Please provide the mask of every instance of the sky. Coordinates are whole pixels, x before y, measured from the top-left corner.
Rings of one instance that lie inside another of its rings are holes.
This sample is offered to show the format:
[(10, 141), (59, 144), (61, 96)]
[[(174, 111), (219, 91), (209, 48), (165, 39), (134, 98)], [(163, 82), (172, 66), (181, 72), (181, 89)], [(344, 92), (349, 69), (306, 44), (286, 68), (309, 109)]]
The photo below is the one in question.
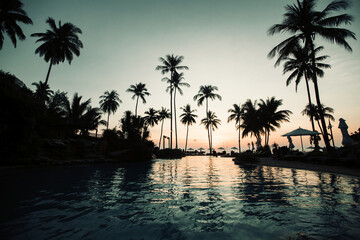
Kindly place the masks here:
[[(254, 100), (265, 99), (273, 96), (284, 101), (280, 108), (292, 111), (290, 122), (281, 124), (281, 127), (270, 135), (270, 144), (276, 143), (282, 146), (288, 144), (287, 139), (280, 136), (299, 127), (311, 130), (311, 124), (308, 117), (301, 114), (307, 102), (305, 82), (301, 82), (296, 93), (294, 84), (286, 86), (287, 75), (282, 75), (282, 66), (274, 68), (275, 60), (267, 58), (268, 51), (290, 35), (283, 34), (269, 36), (266, 31), (274, 24), (281, 22), (285, 4), (293, 4), (295, 0), (288, 1), (282, 0), (225, 0), (221, 1), (209, 0), (118, 0), (105, 0), (101, 1), (89, 0), (23, 0), (24, 9), (33, 21), (33, 25), (20, 25), (27, 37), (25, 41), (19, 41), (15, 49), (6, 36), (0, 55), (0, 68), (17, 76), (31, 89), (36, 89), (31, 84), (35, 82), (44, 81), (49, 65), (34, 52), (40, 44), (29, 34), (47, 31), (46, 19), (51, 16), (57, 22), (71, 22), (82, 30), (80, 37), (84, 45), (80, 57), (75, 57), (70, 65), (66, 62), (53, 66), (49, 80), (50, 89), (67, 91), (70, 100), (76, 91), (85, 100), (91, 98), (93, 108), (99, 106), (99, 96), (106, 91), (116, 90), (119, 94), (122, 103), (116, 113), (110, 117), (110, 128), (119, 127), (119, 120), (127, 109), (135, 112), (135, 101), (131, 99), (132, 95), (126, 92), (130, 85), (143, 82), (152, 96), (146, 98), (146, 105), (139, 102), (138, 113), (142, 114), (151, 107), (158, 109), (165, 107), (169, 109), (169, 95), (165, 90), (168, 85), (160, 80), (165, 76), (154, 68), (160, 64), (159, 58), (169, 54), (184, 56), (183, 64), (190, 68), (185, 73), (185, 81), (192, 86), (183, 88), (184, 94), (176, 98), (177, 116), (181, 114), (180, 108), (189, 103), (197, 112), (197, 123), (190, 127), (188, 148), (207, 148), (207, 131), (199, 121), (205, 117), (205, 106), (198, 106), (193, 100), (201, 85), (213, 85), (218, 87), (222, 100), (209, 101), (209, 109), (215, 112), (222, 123), (213, 134), (213, 148), (225, 147), (228, 151), (238, 143), (234, 122), (227, 123), (228, 111), (234, 104), (242, 104), (248, 99)], [(331, 65), (331, 69), (325, 70), (325, 76), (318, 81), (322, 103), (333, 108), (336, 121), (332, 122), (335, 142), (335, 146), (341, 146), (342, 136), (338, 128), (339, 118), (344, 118), (349, 126), (349, 134), (360, 128), (360, 41), (349, 39), (353, 52), (349, 52), (341, 47), (316, 38), (314, 43), (325, 47), (321, 54), (331, 56), (326, 62)], [(354, 16), (354, 22), (346, 27), (359, 37), (360, 29), (360, 1), (356, 0), (347, 12)], [(183, 148), (185, 144), (186, 128), (178, 119), (178, 135), (179, 147)], [(151, 138), (157, 145), (160, 135), (160, 124), (150, 129)], [(242, 150), (246, 150), (254, 138), (246, 137), (241, 140)], [(164, 134), (169, 136), (170, 120), (164, 122)], [(323, 0), (316, 5), (319, 11), (331, 1)], [(301, 150), (300, 138), (294, 136), (293, 141), (296, 148)], [(304, 148), (310, 146), (309, 137), (303, 137)], [(315, 99), (312, 86), (312, 98)]]

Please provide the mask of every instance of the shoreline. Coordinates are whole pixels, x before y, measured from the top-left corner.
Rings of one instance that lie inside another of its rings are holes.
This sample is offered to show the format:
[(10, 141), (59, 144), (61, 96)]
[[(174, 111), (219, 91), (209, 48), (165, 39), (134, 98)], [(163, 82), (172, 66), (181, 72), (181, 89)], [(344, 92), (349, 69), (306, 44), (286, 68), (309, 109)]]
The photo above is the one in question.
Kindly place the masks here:
[(338, 174), (345, 175), (353, 177), (360, 177), (360, 169), (358, 168), (353, 168), (342, 166), (327, 165), (295, 161), (277, 160), (270, 158), (258, 158), (258, 162), (250, 163), (246, 163), (247, 165), (264, 166), (277, 167), (286, 168), (290, 168), (303, 170), (307, 170), (320, 172), (324, 172), (332, 174)]

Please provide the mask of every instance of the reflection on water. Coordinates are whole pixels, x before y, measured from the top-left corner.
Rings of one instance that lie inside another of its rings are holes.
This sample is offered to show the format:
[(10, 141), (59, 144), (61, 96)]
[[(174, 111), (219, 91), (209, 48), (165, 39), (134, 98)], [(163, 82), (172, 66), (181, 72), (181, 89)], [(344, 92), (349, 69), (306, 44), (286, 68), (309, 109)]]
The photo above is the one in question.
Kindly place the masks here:
[(74, 166), (8, 170), (0, 173), (1, 206), (0, 211), (0, 239), (175, 239), (287, 239), (297, 233), (304, 233), (318, 239), (357, 239), (360, 235), (358, 228), (360, 221), (360, 179), (349, 177), (309, 171), (270, 167), (235, 166), (230, 158), (205, 157), (187, 157), (180, 160), (156, 160), (151, 163), (145, 164)]

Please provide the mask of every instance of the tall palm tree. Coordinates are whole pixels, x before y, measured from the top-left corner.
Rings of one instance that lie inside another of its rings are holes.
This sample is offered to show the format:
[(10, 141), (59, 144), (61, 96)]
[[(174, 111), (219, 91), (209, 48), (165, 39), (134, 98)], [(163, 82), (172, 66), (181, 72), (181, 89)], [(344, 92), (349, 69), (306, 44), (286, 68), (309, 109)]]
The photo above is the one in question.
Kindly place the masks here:
[[(184, 58), (183, 56), (176, 56), (169, 54), (165, 56), (165, 58), (160, 57), (159, 60), (163, 65), (159, 65), (154, 69), (159, 70), (160, 70), (162, 74), (170, 73), (171, 74), (170, 79), (172, 79), (175, 72), (176, 74), (178, 70), (186, 70), (190, 69), (186, 66), (182, 66), (180, 65), (182, 62)], [(172, 131), (173, 122), (172, 115), (173, 117), (172, 110), (172, 93), (173, 93), (171, 83), (170, 84), (170, 115), (171, 113), (170, 122), (171, 120), (170, 129), (170, 148), (172, 148), (172, 141), (173, 129)]]
[(184, 111), (183, 112), (180, 116), (181, 118), (180, 122), (187, 126), (186, 140), (185, 147), (185, 151), (186, 153), (188, 140), (189, 125), (191, 125), (196, 122), (195, 117), (196, 119), (197, 115), (193, 113), (197, 110), (192, 110), (190, 104), (188, 104), (185, 106), (180, 108)]
[(242, 106), (243, 112), (243, 122), (241, 125), (242, 129), (243, 127), (242, 138), (247, 137), (250, 133), (250, 136), (255, 136), (255, 137), (259, 142), (261, 139), (261, 135), (263, 132), (263, 124), (257, 107), (257, 103), (256, 99), (253, 103), (249, 98)]
[(110, 91), (112, 92), (106, 91), (105, 90), (104, 95), (101, 95), (99, 105), (100, 103), (100, 107), (103, 112), (108, 114), (106, 126), (108, 130), (109, 123), (109, 119), (110, 113), (116, 114), (115, 113), (119, 106), (122, 102), (119, 97), (118, 93), (114, 90)]
[(36, 88), (34, 94), (35, 98), (39, 100), (43, 103), (47, 103), (50, 101), (51, 97), (54, 93), (49, 87), (49, 86), (41, 81), (40, 80), (38, 84), (37, 82), (32, 83)]
[(159, 118), (158, 111), (153, 108), (149, 108), (148, 111), (145, 112), (144, 120), (146, 125), (148, 126), (152, 126), (152, 127), (156, 125), (158, 122)]
[(278, 100), (274, 98), (276, 97), (270, 97), (272, 98), (268, 98), (265, 102), (262, 98), (259, 104), (258, 103), (259, 109), (259, 113), (262, 120), (264, 130), (265, 140), (265, 146), (268, 146), (269, 139), (270, 135), (270, 131), (274, 131), (275, 129), (280, 127), (280, 123), (285, 122), (289, 122), (289, 116), (293, 113), (289, 110), (278, 110), (278, 109), (282, 104), (282, 99)]
[(201, 120), (201, 124), (203, 124), (209, 133), (210, 134), (209, 141), (209, 145), (210, 155), (212, 152), (212, 132), (219, 127), (217, 126), (220, 125), (221, 121), (220, 119), (217, 119), (217, 117), (215, 113), (211, 111), (208, 111), (206, 117)]
[(159, 149), (160, 149), (162, 137), (163, 131), (163, 127), (164, 121), (166, 118), (170, 118), (170, 114), (169, 110), (163, 107), (162, 108), (158, 113), (159, 119), (159, 121), (162, 121), (161, 127), (161, 131), (159, 143)]
[(137, 116), (138, 101), (140, 97), (145, 105), (146, 101), (145, 96), (149, 96), (151, 95), (148, 91), (146, 87), (146, 84), (140, 82), (140, 83), (133, 85), (129, 86), (131, 87), (126, 90), (126, 92), (134, 93), (133, 94), (132, 99), (135, 99), (136, 96), (135, 116)]
[[(353, 17), (347, 14), (333, 15), (331, 14), (334, 12), (347, 9), (351, 4), (345, 0), (336, 0), (327, 5), (322, 11), (315, 10), (316, 0), (298, 0), (296, 4), (285, 6), (286, 11), (282, 23), (273, 25), (267, 32), (271, 35), (279, 33), (290, 32), (292, 36), (283, 41), (272, 49), (268, 55), (270, 57), (274, 57), (278, 53), (280, 57), (287, 56), (298, 42), (304, 41), (305, 47), (309, 49), (311, 61), (314, 70), (316, 65), (315, 56), (315, 51), (314, 42), (317, 36), (320, 36), (324, 39), (342, 46), (349, 51), (353, 51), (345, 39), (350, 38), (356, 39), (355, 34), (347, 29), (338, 27), (343, 24), (351, 24)], [(324, 133), (324, 141), (327, 149), (331, 150), (330, 142), (329, 141), (324, 116), (320, 112), (320, 118)], [(316, 100), (318, 106), (322, 106), (321, 105), (316, 73), (311, 76), (314, 84)]]
[[(214, 92), (214, 91), (218, 91), (218, 88), (215, 86), (210, 85), (206, 85), (204, 86), (200, 86), (200, 88), (198, 92), (193, 98), (194, 101), (198, 100), (197, 101), (197, 105), (200, 106), (202, 105), (205, 100), (206, 104), (206, 115), (207, 115), (209, 111), (208, 106), (208, 99), (214, 100), (217, 98), (220, 100), (222, 100), (222, 98), (219, 94), (215, 93)], [(208, 139), (210, 143), (210, 133), (208, 129)]]
[(184, 78), (184, 74), (175, 72), (173, 75), (172, 79), (170, 79), (166, 77), (161, 80), (166, 81), (169, 85), (166, 90), (167, 92), (169, 91), (175, 93), (173, 94), (174, 112), (174, 118), (175, 132), (176, 146), (176, 150), (178, 147), (177, 126), (176, 113), (176, 92), (179, 92), (182, 96), (183, 94), (183, 92), (181, 88), (183, 86), (190, 87), (190, 84), (183, 82)]
[(317, 122), (320, 130), (323, 136), (325, 134), (320, 124), (320, 113), (321, 111), (324, 117), (329, 119), (329, 121), (335, 121), (335, 119), (332, 114), (333, 112), (334, 114), (334, 109), (330, 107), (326, 107), (326, 106), (322, 104), (320, 109), (318, 106), (317, 106), (313, 104), (308, 104), (302, 112), (301, 111), (302, 115), (306, 115), (310, 117), (313, 116)]
[(4, 34), (6, 33), (11, 40), (16, 49), (17, 39), (21, 40), (25, 40), (26, 37), (17, 22), (20, 22), (26, 24), (32, 24), (32, 20), (28, 17), (26, 12), (22, 9), (23, 5), (22, 1), (16, 0), (2, 0), (0, 3), (0, 50), (2, 49), (4, 40)]
[(232, 121), (233, 119), (235, 122), (235, 126), (238, 131), (238, 141), (239, 153), (241, 153), (241, 146), (240, 142), (241, 136), (241, 123), (242, 117), (244, 112), (240, 104), (233, 104), (233, 108), (228, 110), (229, 113), (231, 113), (228, 118), (228, 122)]
[[(312, 75), (316, 73), (316, 76), (323, 77), (324, 73), (322, 69), (332, 67), (328, 64), (322, 63), (320, 62), (328, 58), (328, 56), (315, 57), (315, 64), (316, 68), (314, 72), (313, 67), (311, 60), (309, 49), (305, 47), (301, 47), (300, 44), (296, 44), (290, 53), (290, 57), (285, 57), (282, 59), (278, 59), (278, 61), (285, 60), (284, 66), (283, 73), (291, 72), (286, 82), (287, 87), (295, 77), (296, 79), (295, 84), (295, 89), (297, 92), (297, 87), (303, 77), (304, 77), (306, 85), (307, 92), (309, 104), (312, 104), (310, 92), (308, 80), (312, 79)], [(315, 131), (315, 127), (314, 123), (313, 116), (310, 116), (312, 126), (312, 130)], [(315, 54), (324, 49), (321, 46), (314, 49)], [(315, 140), (315, 147), (318, 148), (318, 142), (319, 141)]]
[(44, 55), (44, 61), (49, 62), (50, 60), (50, 65), (48, 71), (45, 82), (47, 85), (52, 65), (58, 64), (67, 60), (70, 65), (73, 58), (73, 54), (79, 57), (80, 53), (80, 48), (83, 48), (83, 44), (77, 35), (82, 33), (81, 29), (77, 27), (71, 23), (66, 23), (62, 25), (60, 20), (58, 26), (57, 26), (53, 18), (48, 18), (46, 21), (51, 28), (44, 33), (35, 33), (31, 34), (32, 37), (36, 37), (40, 38), (35, 42), (44, 42), (35, 50), (35, 54), (39, 54), (42, 58)]

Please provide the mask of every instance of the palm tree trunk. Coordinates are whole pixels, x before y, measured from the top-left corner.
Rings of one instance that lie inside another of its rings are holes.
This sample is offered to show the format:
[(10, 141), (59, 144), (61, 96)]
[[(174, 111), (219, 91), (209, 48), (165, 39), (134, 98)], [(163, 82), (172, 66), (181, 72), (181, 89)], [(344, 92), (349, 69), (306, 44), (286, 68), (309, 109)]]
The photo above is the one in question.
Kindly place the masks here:
[[(211, 155), (211, 145), (210, 134), (210, 130), (211, 129), (207, 128), (208, 137), (209, 145), (209, 149)], [(208, 117), (208, 100), (206, 97), (206, 117)]]
[(239, 153), (241, 153), (241, 146), (240, 141), (241, 137), (240, 124), (239, 125), (239, 130), (238, 143), (239, 149)]
[(187, 125), (187, 129), (186, 138), (185, 151), (186, 153), (187, 147), (188, 137), (189, 125), (188, 123)]
[[(308, 80), (306, 74), (304, 75), (306, 84), (308, 98), (309, 104), (309, 106), (312, 106), (311, 96), (310, 94), (310, 90)], [(312, 128), (313, 131), (317, 131), (315, 129), (314, 121), (314, 117), (312, 113), (312, 111), (310, 111), (311, 116), (310, 116)], [(318, 150), (319, 148), (317, 136), (315, 136), (314, 139), (315, 150)]]
[(137, 116), (137, 110), (139, 97), (138, 95), (137, 97), (135, 111), (135, 116)]
[[(330, 152), (332, 148), (331, 148), (328, 136), (326, 125), (323, 113), (322, 111), (319, 112), (321, 124), (323, 128), (323, 137), (326, 148)], [(321, 109), (321, 103), (320, 99), (318, 86), (317, 82), (317, 78), (316, 74), (313, 74), (313, 81), (315, 90), (315, 94), (317, 103), (319, 109)], [(308, 36), (306, 40), (307, 40), (308, 44), (310, 44), (311, 50), (311, 52), (312, 66), (314, 70), (316, 67), (315, 62), (315, 58), (314, 45), (312, 41), (311, 36)]]
[(174, 118), (175, 132), (176, 148), (177, 150), (178, 148), (178, 141), (177, 132), (177, 128), (176, 113), (176, 88), (174, 91)]
[(210, 128), (210, 152), (212, 155), (212, 125)]
[(110, 112), (108, 112), (107, 123), (107, 130), (108, 128), (109, 122), (109, 118)]
[(170, 121), (171, 119), (170, 127), (171, 125), (170, 130), (170, 149), (172, 149), (172, 144), (173, 128), (173, 124), (171, 123), (173, 123), (172, 119), (173, 121), (172, 106), (172, 90), (170, 90)]
[(48, 81), (50, 74), (51, 69), (53, 64), (52, 65), (52, 60), (50, 60), (50, 64), (47, 74), (45, 82), (45, 87), (48, 83)]
[(159, 148), (160, 150), (162, 136), (163, 132), (163, 128), (164, 120), (163, 118), (161, 128), (161, 133), (159, 143)]
[(319, 121), (318, 119), (317, 122), (322, 135), (324, 135), (324, 133)]

